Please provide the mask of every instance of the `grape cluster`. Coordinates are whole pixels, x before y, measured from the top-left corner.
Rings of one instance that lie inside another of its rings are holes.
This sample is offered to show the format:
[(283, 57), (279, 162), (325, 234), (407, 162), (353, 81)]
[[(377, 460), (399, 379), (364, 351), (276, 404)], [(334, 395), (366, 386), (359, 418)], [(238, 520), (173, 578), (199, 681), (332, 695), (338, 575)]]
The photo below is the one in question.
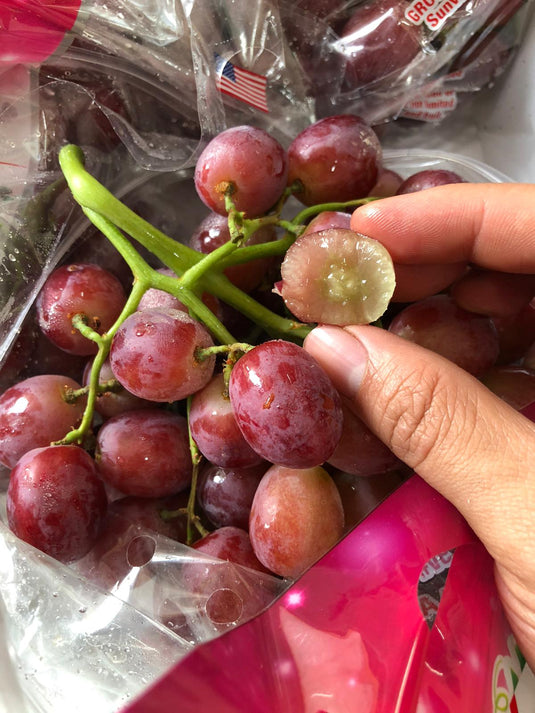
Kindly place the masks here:
[[(15, 351), (20, 369), (5, 365), (13, 382), (0, 397), (0, 462), (11, 470), (7, 496), (9, 527), (22, 539), (65, 563), (94, 559), (123, 535), (109, 523), (113, 514), (249, 568), (288, 578), (297, 577), (345, 534), (362, 515), (362, 480), (373, 479), (381, 496), (407, 475), (403, 465), (369, 430), (338, 393), (323, 370), (301, 345), (314, 323), (347, 324), (373, 322), (442, 353), (480, 378), (494, 368), (492, 384), (504, 383), (496, 373), (503, 361), (519, 359), (531, 344), (510, 342), (517, 325), (462, 310), (448, 293), (407, 305), (394, 305), (395, 267), (384, 246), (349, 229), (350, 214), (357, 206), (382, 196), (463, 180), (454, 173), (427, 170), (406, 180), (383, 165), (381, 146), (372, 128), (357, 116), (337, 116), (322, 120), (300, 133), (286, 150), (262, 129), (235, 126), (213, 138), (199, 158), (193, 179), (200, 199), (210, 211), (188, 240), (179, 242), (161, 233), (112, 196), (85, 171), (79, 149), (69, 145), (60, 154), (61, 167), (74, 196), (94, 225), (112, 242), (131, 268), (134, 282), (128, 295), (111, 271), (90, 262), (69, 261), (50, 274), (36, 303), (34, 321), (42, 361), (36, 361), (26, 329)], [(191, 568), (183, 576), (197, 588), (222, 586), (220, 580)], [(232, 619), (234, 603), (217, 604), (217, 620)], [(115, 569), (118, 577), (125, 570), (125, 552), (121, 544)], [(44, 357), (42, 336), (59, 358)], [(533, 335), (534, 310), (522, 315)], [(132, 241), (154, 256), (154, 264), (146, 261)], [(28, 375), (21, 366), (26, 362), (42, 370)], [(295, 218), (286, 216), (297, 205)]]

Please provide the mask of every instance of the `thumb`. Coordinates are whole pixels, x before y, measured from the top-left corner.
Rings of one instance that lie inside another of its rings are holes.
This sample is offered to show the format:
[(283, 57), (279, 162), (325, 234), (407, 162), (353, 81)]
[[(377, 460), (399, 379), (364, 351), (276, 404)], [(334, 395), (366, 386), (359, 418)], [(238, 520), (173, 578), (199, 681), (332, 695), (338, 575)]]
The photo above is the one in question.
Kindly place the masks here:
[(457, 507), (497, 561), (517, 576), (522, 576), (519, 554), (533, 562), (535, 551), (532, 534), (535, 518), (531, 505), (535, 500), (535, 425), (493, 394), (477, 380), (443, 357), (379, 328), (368, 326), (333, 327), (321, 326), (313, 330), (305, 340), (305, 348), (326, 370), (338, 390), (351, 401), (354, 409), (395, 454)]

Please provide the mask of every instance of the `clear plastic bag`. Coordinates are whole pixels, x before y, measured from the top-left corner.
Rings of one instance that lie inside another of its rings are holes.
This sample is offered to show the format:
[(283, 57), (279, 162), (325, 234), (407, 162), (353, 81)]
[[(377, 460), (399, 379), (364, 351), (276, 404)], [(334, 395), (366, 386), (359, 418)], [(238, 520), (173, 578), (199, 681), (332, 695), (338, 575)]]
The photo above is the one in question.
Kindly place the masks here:
[[(327, 13), (321, 4), (303, 3), (296, 8), (294, 3), (281, 0), (280, 5), (288, 37), (310, 80), (310, 90), (315, 99), (317, 116), (348, 112), (355, 113), (376, 124), (405, 115), (417, 120), (440, 121), (446, 112), (455, 110), (457, 93), (473, 93), (489, 85), (508, 65), (522, 40), (531, 3), (515, 0), (504, 3), (497, 0), (471, 0), (462, 2), (385, 0), (340, 3)], [(415, 103), (432, 94), (435, 108)], [(441, 112), (436, 111), (438, 100), (442, 101)], [(448, 92), (443, 98), (435, 96)]]

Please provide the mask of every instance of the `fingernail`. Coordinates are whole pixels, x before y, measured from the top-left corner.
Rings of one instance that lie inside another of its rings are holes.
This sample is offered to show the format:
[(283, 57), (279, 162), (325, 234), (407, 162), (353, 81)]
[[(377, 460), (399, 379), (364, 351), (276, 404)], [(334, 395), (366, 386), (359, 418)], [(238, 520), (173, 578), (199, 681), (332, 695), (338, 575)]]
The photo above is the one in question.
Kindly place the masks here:
[(318, 326), (306, 337), (304, 345), (307, 350), (321, 365), (328, 374), (338, 390), (346, 395), (351, 395), (359, 389), (366, 370), (368, 355), (366, 350), (360, 341), (340, 327), (330, 326)]

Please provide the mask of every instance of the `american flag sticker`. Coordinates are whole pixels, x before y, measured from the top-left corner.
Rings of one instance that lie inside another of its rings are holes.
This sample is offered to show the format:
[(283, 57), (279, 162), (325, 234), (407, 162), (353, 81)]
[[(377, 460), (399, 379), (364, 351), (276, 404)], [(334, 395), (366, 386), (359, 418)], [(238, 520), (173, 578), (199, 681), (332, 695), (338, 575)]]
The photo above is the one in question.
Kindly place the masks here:
[(264, 112), (268, 112), (266, 93), (267, 82), (266, 77), (241, 68), (215, 53), (216, 86), (219, 91), (246, 103)]

